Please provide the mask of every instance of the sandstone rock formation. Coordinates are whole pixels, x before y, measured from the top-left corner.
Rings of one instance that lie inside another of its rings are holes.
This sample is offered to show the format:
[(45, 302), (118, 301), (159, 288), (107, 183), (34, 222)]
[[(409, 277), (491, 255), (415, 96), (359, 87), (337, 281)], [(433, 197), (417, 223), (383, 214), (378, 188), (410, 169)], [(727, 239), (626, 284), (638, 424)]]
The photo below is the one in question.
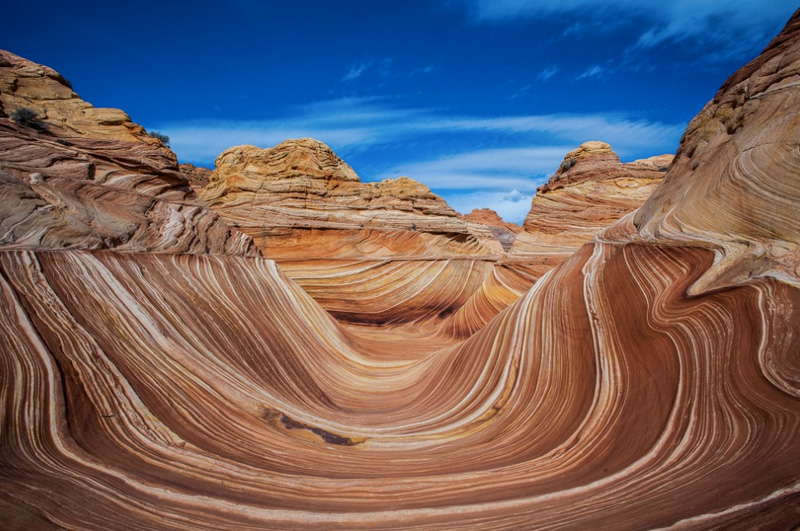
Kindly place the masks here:
[[(793, 529), (800, 521), (800, 294), (795, 213), (800, 202), (800, 11), (763, 55), (734, 75), (692, 123), (663, 182), (642, 208), (609, 226), (540, 279), (521, 298), (466, 338), (416, 335), (412, 328), (373, 326), (374, 333), (352, 333), (264, 257), (65, 249), (62, 238), (53, 250), (0, 250), (0, 408), (0, 511), (8, 529), (598, 529)], [(388, 285), (412, 272), (410, 268), (386, 279)]]
[(544, 186), (540, 187), (533, 199), (531, 209), (524, 223), (522, 232), (518, 234), (511, 251), (514, 255), (559, 254), (568, 256), (598, 232), (623, 216), (642, 205), (659, 184), (672, 160), (672, 155), (663, 155), (623, 164), (607, 143), (593, 141), (584, 143), (577, 149), (567, 154), (559, 169)]
[[(149, 136), (142, 127), (132, 123), (124, 112), (114, 109), (97, 109), (78, 98), (64, 78), (49, 68), (38, 65), (7, 52), (0, 51), (0, 231), (0, 249), (112, 248), (122, 251), (180, 252), (226, 254), (258, 254), (250, 239), (234, 230), (199, 202), (178, 170), (175, 155), (159, 141)], [(21, 121), (17, 116), (23, 109), (35, 118)]]
[(374, 183), (362, 183), (354, 171), (324, 143), (308, 138), (286, 141), (271, 149), (243, 146), (231, 148), (219, 155), (208, 186), (201, 197), (220, 214), (252, 237), (265, 254), (274, 259), (322, 258), (431, 257), (501, 254), (503, 249), (486, 226), (463, 222), (448, 205), (425, 186), (405, 177)]

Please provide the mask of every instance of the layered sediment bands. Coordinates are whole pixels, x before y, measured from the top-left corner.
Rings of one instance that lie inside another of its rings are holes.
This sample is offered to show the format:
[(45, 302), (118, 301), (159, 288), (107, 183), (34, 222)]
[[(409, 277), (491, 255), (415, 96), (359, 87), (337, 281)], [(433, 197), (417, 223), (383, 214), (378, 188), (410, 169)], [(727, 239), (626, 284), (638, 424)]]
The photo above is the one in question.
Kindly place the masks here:
[[(248, 236), (234, 230), (199, 201), (178, 169), (173, 152), (145, 133), (142, 127), (132, 123), (122, 111), (96, 108), (78, 98), (63, 78), (54, 71), (0, 50), (0, 98), (5, 114), (0, 116), (0, 247), (5, 249), (112, 248), (123, 251), (175, 252), (259, 255)], [(38, 116), (27, 121), (16, 121), (10, 118), (19, 109), (33, 110)]]
[(672, 155), (663, 155), (623, 164), (607, 143), (593, 141), (585, 143), (575, 150), (567, 154), (559, 169), (544, 186), (540, 187), (533, 199), (531, 209), (524, 223), (523, 228), (514, 241), (511, 253), (515, 255), (539, 255), (546, 254), (568, 256), (601, 230), (642, 205), (658, 186), (672, 160)]
[[(306, 291), (324, 308), (342, 322), (353, 325), (406, 326), (399, 333), (433, 341), (449, 338), (465, 338), (482, 328), (502, 310), (518, 299), (545, 273), (563, 261), (561, 257), (556, 258), (544, 257), (534, 261), (505, 258), (501, 260), (465, 257), (435, 260), (420, 259), (279, 261), (282, 271)], [(374, 331), (360, 329), (359, 333), (374, 335)]]
[(253, 146), (238, 146), (225, 151), (218, 158), (208, 186), (202, 194), (203, 199), (224, 217), (251, 236), (266, 255), (273, 259), (290, 260), (313, 258), (353, 259), (357, 258), (422, 256), (436, 258), (452, 255), (489, 255), (502, 253), (502, 246), (488, 227), (463, 221), (444, 201), (425, 186), (408, 178), (389, 179), (379, 183), (362, 183), (354, 171), (324, 143), (307, 138), (286, 141), (271, 149), (260, 149)]
[(305, 262), (280, 262), (281, 269), (327, 310), (339, 320), (355, 323), (394, 324), (445, 318), (458, 310), (486, 281), (491, 274), (494, 266), (493, 262), (467, 259), (447, 260), (321, 261), (317, 260)]
[(771, 279), (756, 280), (740, 288), (689, 298), (685, 290), (712, 265), (713, 255), (701, 249), (597, 244), (587, 245), (471, 339), (415, 360), (403, 359), (404, 345), (396, 342), (392, 351), (377, 353), (343, 330), (266, 260), (253, 258), (119, 254), (108, 252), (2, 253), (2, 326), (9, 343), (1, 358), (4, 405), (3, 460), (4, 506), (23, 505), (15, 514), (22, 527), (49, 523), (86, 528), (359, 527), (555, 528), (580, 526), (657, 527), (693, 517), (701, 522), (757, 522), (763, 506), (779, 524), (794, 523), (800, 466), (800, 408), (797, 359), (800, 291)]

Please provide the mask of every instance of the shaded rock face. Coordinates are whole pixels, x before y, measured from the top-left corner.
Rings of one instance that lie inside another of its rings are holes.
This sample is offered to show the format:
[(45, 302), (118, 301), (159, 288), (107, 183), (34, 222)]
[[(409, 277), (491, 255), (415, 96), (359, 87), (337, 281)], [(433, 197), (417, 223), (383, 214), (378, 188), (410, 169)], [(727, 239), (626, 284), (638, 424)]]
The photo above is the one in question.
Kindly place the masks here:
[(203, 167), (198, 167), (188, 163), (181, 163), (179, 167), (180, 172), (186, 177), (193, 190), (199, 195), (205, 188), (208, 185), (210, 176), (212, 172), (210, 169)]
[(251, 146), (238, 146), (225, 151), (218, 158), (208, 186), (201, 197), (224, 217), (250, 235), (266, 255), (275, 259), (427, 256), (437, 258), (452, 255), (482, 255), (502, 253), (501, 246), (487, 227), (461, 221), (454, 210), (425, 186), (405, 177), (374, 183), (362, 183), (353, 170), (326, 145), (313, 139), (289, 140), (267, 150)]
[[(0, 249), (50, 249), (73, 248), (180, 253), (259, 254), (249, 238), (231, 228), (214, 213), (200, 203), (177, 167), (175, 155), (117, 109), (96, 109), (78, 97), (63, 78), (54, 71), (0, 50), (0, 99), (6, 116), (0, 116)], [(35, 118), (19, 120), (26, 112)]]
[(583, 144), (577, 149), (567, 154), (558, 170), (545, 185), (539, 188), (533, 200), (531, 209), (523, 225), (523, 230), (517, 236), (510, 253), (518, 255), (557, 254), (568, 256), (598, 232), (643, 204), (656, 188), (665, 174), (672, 160), (673, 155), (663, 155), (623, 164), (607, 143), (592, 141)]
[[(792, 272), (800, 263), (791, 254), (796, 232), (800, 95), (800, 12), (763, 55), (734, 76), (692, 124), (664, 181), (643, 207), (597, 234), (493, 319), (459, 338), (415, 325), (356, 327), (341, 323), (266, 258), (217, 254), (122, 253), (112, 250), (0, 250), (0, 406), (3, 410), (0, 438), (0, 509), (8, 529), (394, 529), (792, 529), (797, 526), (800, 489), (800, 289)], [(439, 260), (355, 260), (368, 283), (353, 292), (361, 308), (336, 299), (340, 313), (373, 312), (372, 303), (384, 297), (404, 299), (405, 277), (422, 275), (454, 301), (482, 261), (461, 259), (457, 277)], [(444, 325), (467, 329), (491, 298), (469, 297)], [(517, 288), (523, 269), (492, 268), (478, 289)], [(330, 260), (329, 279), (355, 278), (355, 270)], [(379, 285), (367, 271), (384, 267)], [(721, 210), (723, 197), (741, 207)], [(707, 203), (679, 188), (707, 195)], [(741, 250), (764, 249), (757, 259)], [(752, 204), (735, 193), (756, 195)]]

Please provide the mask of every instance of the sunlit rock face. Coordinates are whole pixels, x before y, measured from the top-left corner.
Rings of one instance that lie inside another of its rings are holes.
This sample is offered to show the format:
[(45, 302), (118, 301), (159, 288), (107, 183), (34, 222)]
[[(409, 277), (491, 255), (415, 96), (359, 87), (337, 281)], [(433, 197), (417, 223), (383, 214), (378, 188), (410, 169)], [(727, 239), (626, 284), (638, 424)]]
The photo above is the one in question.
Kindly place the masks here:
[(570, 254), (601, 230), (642, 205), (659, 184), (672, 160), (672, 155), (664, 155), (622, 164), (617, 155), (607, 143), (591, 141), (568, 153), (557, 171), (544, 186), (540, 187), (533, 199), (531, 209), (524, 223), (522, 232), (517, 235), (511, 251), (514, 255)]
[(116, 109), (97, 109), (80, 99), (61, 76), (52, 70), (0, 50), (0, 222), (0, 249), (48, 249), (73, 248), (182, 253), (259, 254), (249, 238), (228, 226), (219, 216), (201, 204), (178, 169), (175, 155), (159, 141), (149, 136), (142, 127), (131, 122), (125, 113)]
[[(800, 522), (800, 302), (794, 254), (800, 159), (797, 116), (800, 112), (800, 14), (762, 56), (736, 74), (690, 126), (673, 165), (645, 206), (601, 231), (486, 324), (462, 336), (414, 328), (413, 322), (357, 327), (340, 316), (367, 312), (380, 295), (365, 289), (362, 307), (331, 300), (339, 309), (331, 313), (297, 285), (272, 260), (250, 256), (85, 250), (0, 250), (0, 408), (0, 510), (7, 529), (654, 529), (794, 529)], [(450, 321), (483, 311), (472, 297), (451, 313)], [(514, 289), (521, 280), (492, 266), (492, 282)], [(733, 112), (729, 100), (745, 85), (749, 89)], [(725, 209), (722, 200), (739, 202)]]
[(774, 277), (797, 286), (800, 275), (800, 224), (797, 219), (800, 200), (800, 92), (797, 87), (800, 76), (800, 51), (796, 42), (798, 20), (793, 18), (786, 30), (756, 59), (729, 78), (714, 98), (689, 124), (671, 169), (664, 183), (635, 215), (633, 222), (637, 229), (637, 241), (667, 245), (690, 245), (713, 249), (718, 256), (714, 266), (695, 287), (693, 292), (716, 289), (739, 284), (755, 277)]

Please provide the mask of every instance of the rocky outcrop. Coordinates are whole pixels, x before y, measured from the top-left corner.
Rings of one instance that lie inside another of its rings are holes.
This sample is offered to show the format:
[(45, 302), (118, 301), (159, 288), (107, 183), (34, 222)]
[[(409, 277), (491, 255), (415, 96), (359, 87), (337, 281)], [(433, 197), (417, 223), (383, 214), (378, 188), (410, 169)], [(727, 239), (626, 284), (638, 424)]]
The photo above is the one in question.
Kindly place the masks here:
[(214, 213), (201, 204), (178, 169), (175, 155), (159, 141), (150, 137), (142, 127), (131, 122), (124, 112), (114, 109), (97, 109), (80, 99), (61, 76), (54, 71), (0, 50), (0, 100), (4, 114), (0, 116), (0, 249), (113, 249), (132, 252), (143, 251), (178, 253), (259, 254), (248, 237), (232, 229)]
[(505, 251), (509, 251), (517, 233), (522, 230), (520, 226), (514, 223), (504, 221), (495, 211), (488, 208), (482, 208), (480, 209), (475, 209), (469, 213), (460, 217), (464, 220), (469, 222), (487, 226), (501, 243)]
[(10, 116), (20, 109), (27, 109), (36, 114), (37, 118), (28, 122), (37, 126), (32, 128), (44, 132), (51, 131), (66, 140), (71, 139), (90, 138), (94, 140), (115, 141), (135, 144), (135, 149), (128, 145), (125, 150), (128, 155), (137, 155), (150, 164), (159, 164), (164, 168), (175, 169), (176, 156), (158, 140), (149, 136), (143, 127), (132, 122), (124, 110), (109, 108), (96, 108), (79, 98), (65, 78), (51, 68), (37, 64), (6, 51), (0, 51), (0, 100), (6, 116)]
[[(266, 258), (199, 254), (122, 253), (110, 250), (0, 251), (0, 408), (0, 507), (8, 529), (465, 529), (794, 529), (800, 497), (800, 292), (795, 274), (800, 153), (800, 11), (763, 55), (734, 76), (692, 124), (662, 185), (637, 213), (627, 215), (586, 243), (487, 324), (461, 339), (416, 326), (344, 327)], [(341, 314), (374, 314), (383, 295), (369, 279), (350, 292), (360, 308), (337, 299)], [(433, 268), (443, 260), (418, 260), (455, 306), (463, 301), (456, 288), (472, 277), (466, 259), (450, 283)], [(495, 270), (481, 285), (514, 291), (522, 280)], [(387, 287), (415, 272), (408, 260), (395, 272), (376, 259)], [(487, 309), (469, 298), (456, 312), (464, 324)]]
[(598, 232), (643, 204), (661, 181), (672, 160), (672, 155), (663, 155), (623, 164), (607, 143), (594, 141), (584, 143), (577, 149), (567, 154), (558, 170), (547, 183), (538, 189), (522, 230), (516, 238), (510, 253), (517, 255), (561, 254), (565, 258)]
[(252, 146), (239, 146), (226, 150), (218, 158), (208, 186), (201, 197), (222, 216), (251, 236), (264, 253), (271, 258), (285, 260), (308, 258), (436, 257), (501, 254), (502, 247), (486, 226), (468, 223), (459, 219), (456, 212), (425, 186), (408, 178), (389, 179), (379, 183), (362, 183), (354, 171), (326, 145), (313, 139), (287, 140), (271, 149), (262, 149)]
[(501, 228), (513, 234), (520, 232), (522, 230), (520, 226), (514, 223), (504, 221), (494, 210), (487, 208), (482, 208), (480, 209), (476, 209), (465, 215), (460, 215), (461, 219), (474, 223), (485, 225), (491, 227)]

